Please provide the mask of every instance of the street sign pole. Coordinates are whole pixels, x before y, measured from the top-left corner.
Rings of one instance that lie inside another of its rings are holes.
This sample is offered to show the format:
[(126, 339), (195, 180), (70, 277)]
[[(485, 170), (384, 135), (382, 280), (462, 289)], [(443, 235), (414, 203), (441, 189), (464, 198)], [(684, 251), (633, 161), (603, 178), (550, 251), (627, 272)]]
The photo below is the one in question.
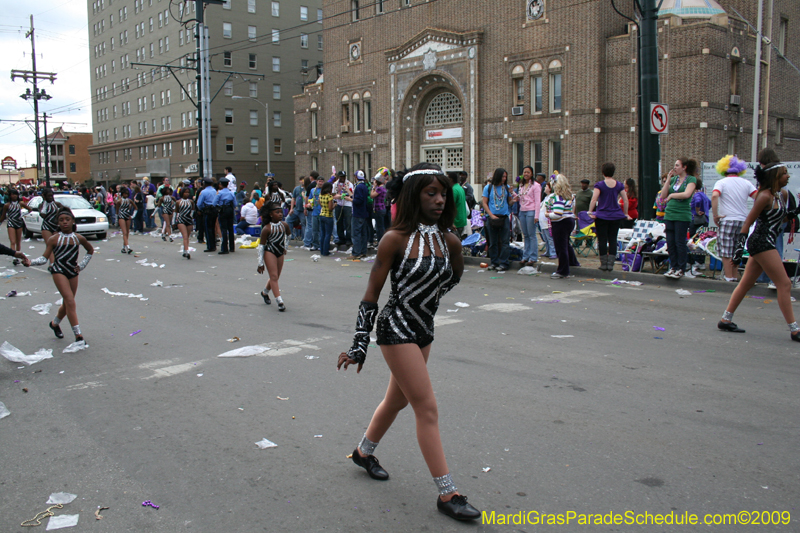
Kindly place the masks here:
[(643, 219), (652, 219), (655, 214), (652, 207), (655, 196), (659, 189), (659, 174), (660, 148), (658, 135), (650, 134), (650, 116), (647, 112), (651, 103), (659, 102), (658, 52), (657, 39), (657, 25), (658, 9), (656, 0), (640, 0), (641, 20), (639, 24), (641, 43), (639, 67), (640, 71), (640, 84), (641, 98), (639, 104), (639, 114), (640, 118), (639, 135), (640, 163), (639, 167), (640, 189), (640, 213)]

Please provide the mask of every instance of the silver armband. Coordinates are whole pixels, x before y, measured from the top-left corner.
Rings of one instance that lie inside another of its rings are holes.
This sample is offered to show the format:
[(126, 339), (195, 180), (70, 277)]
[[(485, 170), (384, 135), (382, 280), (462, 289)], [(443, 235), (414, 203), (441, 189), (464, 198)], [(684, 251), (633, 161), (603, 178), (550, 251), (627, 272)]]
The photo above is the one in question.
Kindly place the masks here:
[(257, 250), (258, 262), (258, 267), (263, 267), (265, 266), (264, 261), (264, 245), (259, 244), (256, 249)]
[(43, 265), (47, 263), (47, 258), (43, 256), (39, 257), (31, 260), (31, 264), (32, 266), (36, 266)]
[(84, 255), (84, 256), (80, 263), (78, 265), (80, 271), (83, 271), (89, 263), (92, 257), (92, 254), (88, 253)]

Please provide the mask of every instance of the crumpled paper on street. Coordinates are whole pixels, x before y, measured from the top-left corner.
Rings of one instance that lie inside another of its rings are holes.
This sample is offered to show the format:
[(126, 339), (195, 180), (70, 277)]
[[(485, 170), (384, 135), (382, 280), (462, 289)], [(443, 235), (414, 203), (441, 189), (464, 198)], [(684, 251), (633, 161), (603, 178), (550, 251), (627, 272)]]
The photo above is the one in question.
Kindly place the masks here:
[(163, 282), (159, 280), (156, 280), (156, 282), (150, 284), (151, 286), (158, 287), (163, 287)]
[(315, 254), (309, 257), (315, 262), (319, 262), (318, 261), (321, 257), (321, 255), (317, 254)]
[(268, 448), (277, 447), (277, 444), (274, 443), (265, 438), (264, 439), (260, 441), (255, 443), (260, 449), (264, 449)]
[(70, 344), (61, 352), (63, 353), (75, 353), (82, 350), (89, 348), (89, 345), (83, 340), (77, 341)]
[(247, 346), (229, 351), (222, 354), (218, 355), (218, 357), (247, 357), (257, 355), (265, 352), (271, 349), (270, 347), (259, 345), (252, 346)]
[(9, 278), (18, 273), (16, 270), (12, 269), (5, 269), (7, 270), (0, 271), (0, 278)]
[(143, 266), (150, 266), (155, 268), (160, 266), (156, 263), (148, 263), (146, 258), (135, 262)]
[(46, 504), (50, 505), (55, 504), (66, 504), (70, 503), (76, 499), (78, 495), (62, 492), (57, 493), (52, 493), (49, 498)]
[(469, 307), (469, 304), (464, 302), (456, 302), (454, 305), (458, 307), (464, 308)]
[(11, 414), (10, 412), (5, 405), (1, 402), (0, 403), (0, 419), (4, 418), (10, 415)]
[(535, 268), (530, 266), (525, 266), (527, 267), (520, 268), (517, 272), (517, 274), (522, 275), (534, 275), (539, 273)]
[(100, 289), (107, 294), (114, 296), (125, 296), (131, 298), (137, 298), (143, 301), (147, 301), (149, 298), (144, 298), (142, 294), (135, 295), (130, 293), (115, 292), (111, 291), (106, 288)]
[(682, 289), (677, 289), (676, 292), (680, 297), (691, 296), (692, 293), (690, 291)]
[(0, 346), (0, 355), (15, 363), (23, 363), (29, 365), (36, 363), (44, 359), (52, 358), (52, 349), (39, 349), (34, 355), (26, 355), (21, 351), (6, 341)]
[(79, 517), (79, 513), (74, 515), (66, 515), (52, 516), (49, 521), (46, 530), (52, 530), (76, 526), (78, 523)]
[(38, 314), (43, 315), (48, 315), (53, 304), (47, 303), (43, 304), (39, 304), (35, 305), (30, 310), (38, 312)]

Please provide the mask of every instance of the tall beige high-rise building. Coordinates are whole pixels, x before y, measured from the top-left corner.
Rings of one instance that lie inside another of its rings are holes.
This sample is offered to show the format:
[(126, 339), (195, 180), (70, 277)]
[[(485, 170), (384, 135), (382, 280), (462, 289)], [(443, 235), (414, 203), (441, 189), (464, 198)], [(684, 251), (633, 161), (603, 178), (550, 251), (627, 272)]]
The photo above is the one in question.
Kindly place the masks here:
[[(197, 84), (194, 63), (196, 49), (195, 28), (195, 1), (157, 0), (88, 0), (92, 79), (93, 143), (90, 148), (92, 177), (97, 181), (113, 182), (147, 176), (155, 177), (192, 178), (198, 176)], [(296, 180), (293, 145), (294, 128), (292, 96), (302, 92), (303, 84), (315, 82), (322, 59), (322, 0), (227, 0), (223, 5), (206, 4), (205, 23), (209, 29), (210, 68), (224, 72), (211, 75), (211, 105), (213, 174), (221, 175), (225, 166), (231, 166), (239, 180), (263, 182), (269, 160), (272, 172), (285, 184)], [(139, 62), (157, 66), (134, 66)]]

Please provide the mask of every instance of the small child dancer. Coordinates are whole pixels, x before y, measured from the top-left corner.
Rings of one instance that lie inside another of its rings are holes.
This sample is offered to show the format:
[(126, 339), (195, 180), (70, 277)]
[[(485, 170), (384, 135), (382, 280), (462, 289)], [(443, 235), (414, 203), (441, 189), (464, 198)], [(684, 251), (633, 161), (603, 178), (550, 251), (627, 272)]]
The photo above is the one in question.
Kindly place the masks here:
[(267, 305), (271, 304), (268, 291), (273, 290), (279, 311), (283, 312), (286, 308), (280, 293), (278, 282), (284, 262), (285, 248), (285, 239), (291, 230), (288, 224), (282, 221), (283, 217), (283, 209), (280, 204), (268, 201), (261, 210), (262, 224), (262, 231), (257, 249), (258, 261), (257, 273), (262, 274), (266, 266), (269, 276), (265, 289), (261, 293), (262, 297)]
[[(10, 243), (10, 247), (16, 252), (21, 251), (23, 221), (21, 213), (21, 207), (27, 207), (27, 203), (20, 201), (19, 193), (15, 188), (8, 191), (9, 202), (4, 205), (0, 214), (0, 223), (7, 219), (7, 227)], [(12, 261), (15, 266), (19, 264), (20, 260), (16, 258)]]
[(191, 199), (192, 189), (185, 185), (181, 191), (181, 198), (177, 203), (177, 224), (183, 240), (183, 251), (182, 256), (191, 260), (189, 249), (189, 237), (192, 231), (193, 225), (193, 213), (195, 209), (195, 201)]
[(162, 189), (162, 195), (159, 200), (159, 204), (162, 209), (162, 218), (163, 222), (162, 229), (162, 241), (166, 241), (169, 237), (169, 242), (173, 242), (173, 238), (171, 237), (172, 225), (172, 217), (175, 207), (175, 203), (172, 194), (172, 189), (168, 186), (164, 186)]
[[(52, 275), (54, 283), (63, 300), (56, 317), (49, 325), (56, 337), (60, 339), (64, 337), (59, 324), (66, 315), (72, 327), (76, 342), (84, 341), (78, 321), (75, 298), (78, 287), (78, 281), (79, 273), (86, 268), (92, 258), (93, 248), (86, 238), (76, 233), (75, 219), (73, 213), (67, 208), (63, 208), (59, 211), (57, 219), (59, 232), (53, 235), (47, 240), (46, 248), (44, 255), (31, 261), (31, 265), (44, 265), (52, 254), (54, 258), (53, 264), (48, 268)], [(86, 253), (82, 261), (78, 263), (79, 247), (84, 246)]]
[(132, 254), (132, 251), (128, 244), (131, 223), (136, 211), (134, 202), (129, 198), (130, 194), (129, 190), (125, 187), (121, 185), (120, 196), (116, 198), (115, 203), (118, 215), (118, 222), (123, 238), (123, 244), (122, 253)]

